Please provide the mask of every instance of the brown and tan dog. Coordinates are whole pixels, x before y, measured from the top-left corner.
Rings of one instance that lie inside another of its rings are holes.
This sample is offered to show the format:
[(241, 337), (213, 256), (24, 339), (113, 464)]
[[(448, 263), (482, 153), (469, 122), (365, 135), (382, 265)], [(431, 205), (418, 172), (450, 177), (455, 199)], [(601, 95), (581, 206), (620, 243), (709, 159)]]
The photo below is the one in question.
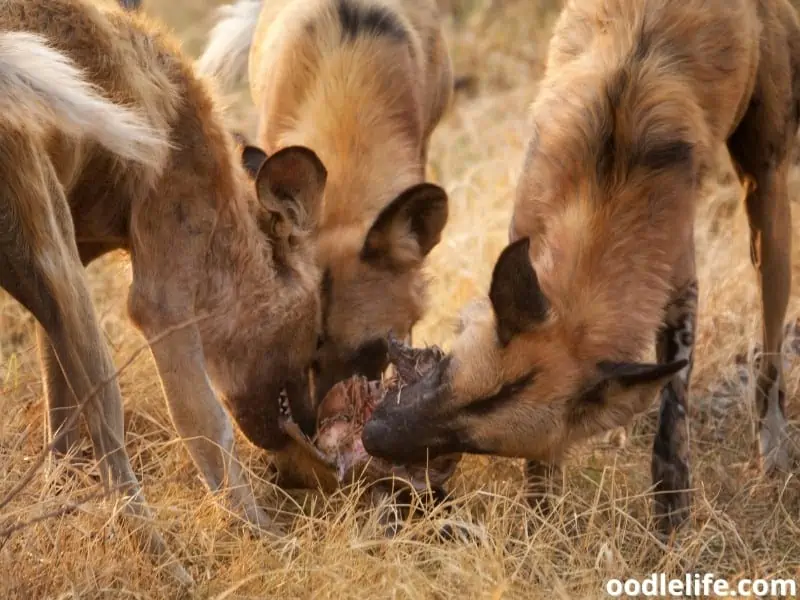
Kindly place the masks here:
[(448, 214), (447, 197), (441, 188), (424, 182), (428, 140), (451, 100), (453, 85), (450, 59), (440, 29), (435, 0), (242, 0), (224, 8), (224, 17), (216, 24), (205, 52), (197, 62), (201, 69), (224, 83), (242, 74), (249, 61), (250, 90), (260, 115), (258, 142), (269, 154), (282, 147), (301, 144), (315, 150), (328, 169), (328, 180), (315, 234), (318, 248), (318, 263), (322, 271), (323, 330), (315, 363), (316, 398), (320, 399), (337, 382), (357, 372), (374, 380), (387, 366), (386, 334), (390, 331), (405, 337), (424, 312), (426, 284), (422, 269), (425, 257), (439, 241)]
[[(319, 275), (308, 234), (324, 190), (326, 171), (316, 155), (305, 147), (286, 148), (260, 163), (255, 182), (242, 166), (241, 153), (225, 127), (212, 95), (171, 41), (144, 20), (113, 6), (103, 9), (83, 0), (10, 0), (0, 5), (0, 149), (0, 285), (36, 316), (46, 391), (50, 435), (58, 452), (67, 453), (78, 440), (77, 426), (61, 429), (76, 406), (102, 385), (84, 411), (105, 484), (134, 496), (128, 510), (143, 515), (148, 511), (124, 447), (123, 408), (113, 364), (91, 304), (83, 266), (113, 249), (129, 251), (134, 275), (128, 299), (129, 314), (147, 339), (162, 338), (151, 346), (174, 425), (211, 490), (222, 491), (236, 513), (258, 527), (268, 527), (271, 521), (258, 505), (235, 457), (233, 425), (211, 382), (247, 437), (262, 448), (284, 451), (291, 443), (279, 424), (279, 394), (299, 388), (315, 349), (320, 326)], [(163, 551), (159, 536), (151, 539)]]
[[(553, 34), (546, 73), (532, 111), (534, 129), (519, 183), (508, 245), (495, 265), (486, 311), (477, 310), (456, 341), (448, 361), (425, 381), (403, 390), (405, 402), (381, 404), (365, 427), (363, 441), (370, 454), (400, 461), (458, 451), (527, 458), (531, 478), (557, 466), (569, 445), (630, 421), (660, 393), (661, 407), (651, 471), (657, 489), (656, 510), (662, 529), (669, 530), (685, 519), (691, 499), (687, 415), (697, 303), (693, 228), (700, 183), (720, 144), (726, 143), (744, 181), (753, 180), (746, 197), (752, 252), (762, 294), (765, 350), (756, 392), (757, 432), (765, 472), (790, 467), (780, 354), (783, 321), (789, 297), (791, 242), (787, 171), (800, 113), (800, 29), (796, 13), (787, 0), (574, 0), (567, 3)], [(659, 364), (638, 363), (655, 338)]]

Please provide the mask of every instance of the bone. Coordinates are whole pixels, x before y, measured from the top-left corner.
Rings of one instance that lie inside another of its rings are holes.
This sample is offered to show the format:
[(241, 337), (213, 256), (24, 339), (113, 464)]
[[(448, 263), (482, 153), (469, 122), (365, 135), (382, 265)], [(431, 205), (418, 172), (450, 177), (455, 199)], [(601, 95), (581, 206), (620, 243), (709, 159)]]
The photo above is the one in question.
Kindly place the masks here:
[[(363, 426), (376, 406), (392, 391), (414, 381), (399, 374), (381, 385), (357, 376), (336, 385), (326, 397), (320, 407), (320, 416), (326, 415), (320, 420), (315, 443), (322, 452), (333, 458), (337, 464), (337, 477), (341, 484), (358, 479), (374, 483), (384, 479), (399, 479), (417, 491), (424, 491), (429, 485), (433, 488), (440, 487), (451, 477), (461, 456), (442, 456), (423, 464), (394, 464), (368, 455), (361, 441)], [(417, 362), (431, 367), (436, 364), (429, 360), (431, 354)], [(416, 376), (424, 375), (425, 370)]]
[(299, 444), (301, 448), (307, 452), (309, 456), (327, 468), (332, 469), (336, 468), (336, 461), (327, 454), (322, 451), (309, 440), (295, 422), (289, 419), (284, 419), (281, 425), (285, 434)]
[(390, 334), (388, 338), (388, 353), (390, 361), (395, 367), (397, 376), (403, 385), (413, 383), (436, 367), (444, 358), (444, 352), (436, 346), (418, 349), (407, 346)]
[(395, 487), (403, 487), (403, 483), (418, 492), (443, 486), (452, 475), (460, 459), (460, 455), (441, 456), (424, 464), (399, 465), (368, 456), (361, 441), (363, 428), (376, 406), (393, 391), (417, 381), (436, 367), (446, 354), (438, 347), (412, 348), (390, 335), (388, 339), (389, 358), (396, 372), (384, 381), (370, 381), (360, 376), (354, 376), (335, 385), (320, 403), (317, 412), (317, 430), (313, 440), (305, 436), (288, 414), (281, 423), (285, 433), (301, 445), (314, 460), (335, 471), (338, 482), (344, 484), (359, 480), (374, 483), (381, 481), (392, 482)]

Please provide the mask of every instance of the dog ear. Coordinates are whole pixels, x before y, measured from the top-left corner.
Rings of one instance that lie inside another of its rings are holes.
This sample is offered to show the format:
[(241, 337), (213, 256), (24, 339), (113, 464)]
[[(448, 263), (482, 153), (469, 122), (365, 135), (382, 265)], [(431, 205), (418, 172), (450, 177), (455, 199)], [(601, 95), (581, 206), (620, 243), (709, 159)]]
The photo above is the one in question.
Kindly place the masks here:
[(300, 146), (291, 146), (283, 149), (267, 158), (265, 154), (256, 177), (256, 188), (259, 200), (270, 211), (276, 210), (290, 219), (294, 225), (306, 230), (314, 228), (321, 205), (327, 178), (327, 171), (318, 156), (310, 149)]
[(361, 253), (361, 259), (375, 266), (395, 270), (403, 270), (420, 264), (425, 257), (439, 242), (448, 217), (448, 199), (446, 193), (441, 187), (428, 183), (423, 183), (408, 188), (382, 210), (368, 232)]
[(514, 336), (530, 331), (546, 318), (549, 307), (549, 302), (540, 287), (536, 273), (531, 263), (529, 254), (530, 242), (529, 238), (523, 238), (505, 247), (496, 263), (493, 272), (489, 296), (496, 317), (498, 339), (502, 345), (507, 345)]

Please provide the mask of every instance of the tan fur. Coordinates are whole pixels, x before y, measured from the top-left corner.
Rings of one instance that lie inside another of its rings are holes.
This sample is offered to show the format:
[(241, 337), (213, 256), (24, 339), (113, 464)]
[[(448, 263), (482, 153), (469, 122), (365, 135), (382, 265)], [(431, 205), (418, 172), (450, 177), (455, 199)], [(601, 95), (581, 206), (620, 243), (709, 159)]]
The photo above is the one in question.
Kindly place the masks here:
[[(297, 216), (315, 211), (325, 185), (325, 168), (308, 149), (289, 148), (264, 161), (255, 184), (242, 167), (241, 157), (206, 85), (171, 41), (149, 23), (114, 6), (101, 9), (83, 0), (9, 0), (0, 6), (0, 31), (23, 33), (0, 34), (0, 106), (12, 98), (30, 103), (28, 121), (16, 113), (0, 115), (3, 158), (0, 164), (0, 284), (36, 316), (48, 403), (50, 434), (59, 452), (67, 452), (78, 439), (75, 426), (54, 439), (77, 403), (113, 374), (113, 365), (94, 314), (82, 266), (112, 249), (130, 251), (134, 278), (128, 300), (131, 317), (149, 341), (159, 338), (151, 347), (175, 425), (211, 490), (221, 490), (236, 512), (255, 526), (268, 527), (270, 520), (257, 503), (236, 459), (232, 424), (211, 383), (249, 439), (265, 449), (286, 450), (292, 446), (278, 424), (278, 396), (282, 387), (300, 379), (313, 354), (319, 330), (319, 273), (314, 264), (307, 223)], [(121, 399), (118, 384), (113, 380), (88, 404), (85, 414), (106, 484), (134, 495), (127, 511), (146, 516), (145, 502), (125, 451)], [(151, 550), (166, 551), (159, 535), (149, 538)], [(43, 65), (53, 82), (34, 85)], [(105, 130), (86, 122), (99, 115)], [(36, 39), (47, 40), (52, 49), (32, 44)]]
[[(317, 393), (322, 396), (336, 381), (360, 370), (372, 378), (386, 365), (385, 352), (379, 345), (388, 330), (405, 337), (424, 312), (426, 282), (422, 274), (423, 258), (438, 241), (447, 216), (445, 192), (431, 187), (415, 190), (404, 209), (378, 227), (379, 217), (408, 190), (424, 181), (429, 138), (451, 100), (453, 81), (450, 59), (440, 29), (438, 11), (434, 0), (271, 0), (263, 3), (250, 50), (248, 70), (253, 99), (260, 112), (258, 140), (268, 153), (289, 145), (304, 145), (314, 150), (326, 165), (329, 175), (323, 204), (317, 216), (318, 262), (329, 285), (323, 285), (323, 337), (317, 359)], [(253, 22), (247, 20), (257, 2), (242, 0), (225, 11), (199, 64), (213, 75), (236, 71), (244, 44), (231, 37), (238, 26), (240, 39), (253, 34)], [(359, 367), (369, 361), (372, 367)]]
[[(527, 162), (519, 184), (510, 239), (532, 238), (531, 257), (545, 295), (551, 302), (556, 319), (546, 330), (558, 333), (558, 342), (577, 367), (602, 359), (635, 360), (641, 356), (661, 324), (672, 292), (694, 277), (693, 262), (683, 257), (693, 253), (693, 225), (700, 175), (713, 164), (712, 152), (729, 140), (741, 123), (758, 85), (759, 102), (770, 104), (779, 130), (785, 121), (785, 133), (772, 150), (776, 170), (786, 158), (796, 129), (797, 92), (787, 67), (800, 59), (800, 43), (795, 12), (785, 1), (687, 2), (678, 5), (663, 0), (568, 3), (556, 26), (542, 88), (532, 108), (534, 131)], [(640, 166), (628, 171), (632, 150), (676, 139), (688, 141), (695, 151), (691, 173), (678, 164), (655, 170)], [(599, 180), (594, 172), (601, 153), (609, 149), (598, 145), (604, 123), (615, 122), (615, 155), (609, 177)], [(653, 51), (627, 72), (631, 53), (637, 53), (643, 27), (654, 33)], [(614, 86), (621, 69), (630, 80), (616, 107), (610, 107), (605, 87)], [(541, 343), (539, 330), (532, 340), (550, 355), (553, 343)], [(678, 64), (675, 52), (701, 59)], [(781, 240), (779, 253), (788, 256), (789, 238)], [(781, 72), (766, 90), (766, 79), (775, 69)], [(763, 198), (762, 202), (784, 204), (785, 198)], [(745, 150), (752, 157), (767, 148), (752, 147)], [(757, 5), (761, 5), (765, 19), (758, 19)], [(759, 35), (767, 39), (759, 50)], [(536, 394), (544, 402), (547, 394)]]
[[(785, 177), (800, 113), (800, 29), (795, 11), (786, 0), (574, 0), (567, 2), (553, 33), (545, 75), (532, 108), (533, 133), (517, 191), (508, 246), (495, 267), (490, 303), (473, 312), (453, 348), (447, 384), (433, 395), (439, 408), (415, 408), (429, 424), (430, 438), (404, 421), (414, 449), (402, 448), (402, 440), (380, 442), (408, 414), (381, 406), (364, 432), (366, 450), (399, 458), (432, 446), (443, 452), (463, 450), (521, 457), (555, 468), (571, 444), (628, 422), (661, 392), (662, 409), (653, 458), (653, 479), (663, 498), (656, 504), (667, 530), (681, 520), (688, 506), (688, 395), (697, 294), (694, 264), (693, 224), (703, 176), (720, 144), (727, 144), (744, 178), (753, 178), (759, 187), (746, 198), (764, 301), (765, 347), (773, 354), (762, 362), (759, 392), (761, 449), (767, 470), (788, 465), (780, 355), (781, 329), (789, 293), (790, 219)], [(636, 364), (656, 339), (660, 366)], [(531, 462), (529, 474), (547, 470)]]

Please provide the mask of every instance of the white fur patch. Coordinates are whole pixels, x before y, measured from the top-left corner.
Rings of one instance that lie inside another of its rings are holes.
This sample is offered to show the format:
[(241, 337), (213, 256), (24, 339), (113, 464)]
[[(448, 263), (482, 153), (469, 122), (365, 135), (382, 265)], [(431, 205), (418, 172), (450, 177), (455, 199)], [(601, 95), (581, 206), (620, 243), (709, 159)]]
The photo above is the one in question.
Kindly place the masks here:
[(66, 56), (49, 46), (45, 38), (35, 34), (23, 32), (5, 32), (0, 35), (0, 116), (22, 128), (50, 125), (69, 135), (92, 139), (120, 157), (144, 164), (160, 171), (169, 148), (166, 136), (133, 110), (117, 105), (103, 97), (102, 91), (85, 80), (79, 67)]
[(262, 6), (261, 0), (240, 0), (233, 4), (221, 6), (217, 11), (218, 20), (210, 32), (208, 44), (196, 64), (197, 73), (216, 79), (223, 91), (234, 82), (242, 78), (247, 69), (249, 54)]

